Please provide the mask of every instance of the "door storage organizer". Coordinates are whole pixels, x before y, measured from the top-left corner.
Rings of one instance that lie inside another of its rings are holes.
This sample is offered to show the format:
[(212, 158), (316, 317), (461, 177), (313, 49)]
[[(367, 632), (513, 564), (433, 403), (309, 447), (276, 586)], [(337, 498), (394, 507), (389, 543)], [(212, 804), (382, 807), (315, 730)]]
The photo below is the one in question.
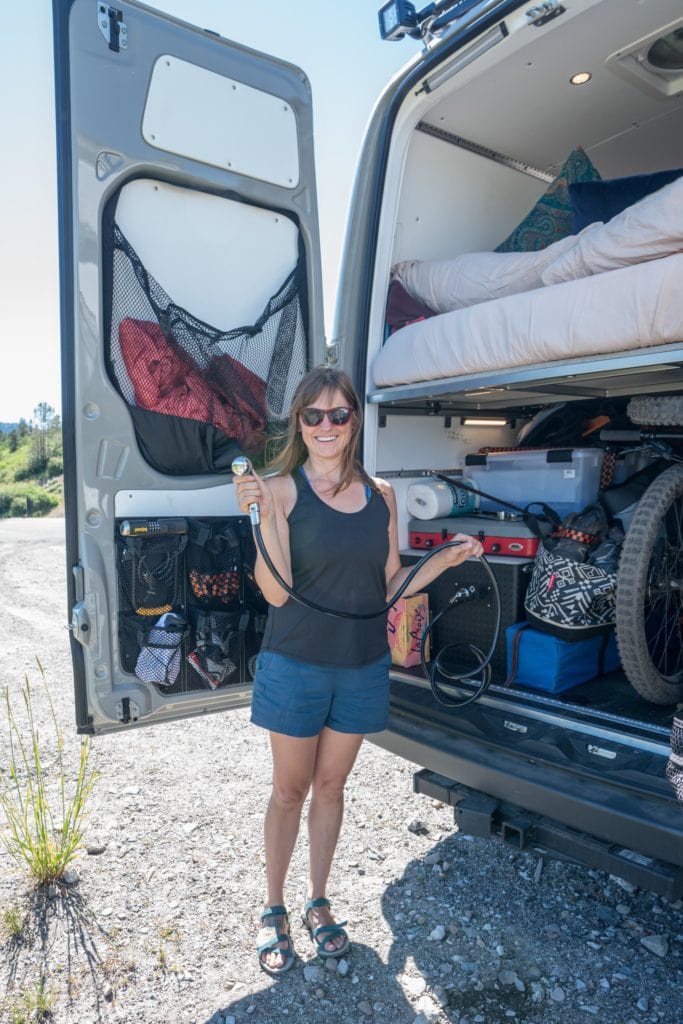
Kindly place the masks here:
[(247, 521), (240, 517), (219, 520), (187, 518), (185, 531), (171, 534), (116, 535), (119, 588), (119, 612), (118, 625), (119, 657), (122, 669), (162, 692), (172, 694), (202, 689), (212, 690), (246, 681), (253, 676), (253, 668), (265, 627), (267, 605), (255, 581), (251, 567), (254, 559), (253, 542)]

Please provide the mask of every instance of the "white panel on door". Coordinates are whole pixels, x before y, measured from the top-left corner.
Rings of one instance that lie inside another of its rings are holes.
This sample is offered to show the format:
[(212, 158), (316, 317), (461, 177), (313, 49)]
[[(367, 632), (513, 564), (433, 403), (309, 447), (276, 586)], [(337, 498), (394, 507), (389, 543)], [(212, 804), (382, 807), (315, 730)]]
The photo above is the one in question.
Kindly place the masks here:
[(280, 98), (170, 55), (163, 55), (155, 62), (144, 112), (142, 127), (143, 137), (151, 146), (239, 174), (290, 189), (299, 185), (299, 166), (296, 118), (289, 104)]
[(225, 330), (254, 323), (269, 300), (296, 265), (298, 253), (298, 228), (292, 220), (279, 213), (211, 194), (173, 186), (151, 179), (137, 179), (126, 184), (121, 191), (116, 212), (117, 223), (145, 266), (175, 302), (209, 324)]

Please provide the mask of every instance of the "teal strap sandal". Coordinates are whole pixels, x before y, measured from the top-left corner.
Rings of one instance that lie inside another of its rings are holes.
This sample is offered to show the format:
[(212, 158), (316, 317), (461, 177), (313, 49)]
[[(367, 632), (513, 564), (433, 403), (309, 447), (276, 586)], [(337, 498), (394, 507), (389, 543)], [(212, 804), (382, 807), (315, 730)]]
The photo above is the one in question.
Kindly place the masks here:
[[(348, 921), (313, 927), (310, 922), (308, 916), (310, 910), (322, 907), (330, 908), (330, 902), (324, 897), (309, 900), (305, 903), (302, 920), (310, 935), (317, 954), (322, 958), (339, 958), (350, 949), (350, 941), (347, 933), (344, 928)], [(326, 949), (326, 943), (340, 936), (345, 940), (338, 948), (332, 950)]]
[[(262, 926), (258, 936), (257, 952), (259, 957), (259, 965), (265, 972), (273, 976), (277, 976), (290, 969), (294, 962), (294, 952), (289, 930), (289, 920), (288, 913), (285, 907), (281, 905), (274, 905), (264, 909), (260, 916)], [(279, 953), (284, 960), (280, 966), (271, 966), (265, 962), (263, 955), (270, 952)]]

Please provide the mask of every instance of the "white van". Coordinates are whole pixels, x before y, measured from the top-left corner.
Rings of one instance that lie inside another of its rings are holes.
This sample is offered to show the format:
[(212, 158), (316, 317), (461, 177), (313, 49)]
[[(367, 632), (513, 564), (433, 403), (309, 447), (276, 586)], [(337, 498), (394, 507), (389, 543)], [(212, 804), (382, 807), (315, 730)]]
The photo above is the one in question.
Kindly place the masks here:
[[(607, 456), (595, 440), (583, 444), (584, 416), (620, 428), (623, 443), (609, 456), (623, 478), (657, 454), (676, 458), (683, 387), (683, 155), (683, 13), (679, 0), (458, 0), (418, 12), (402, 0), (383, 4), (379, 23), (388, 40), (413, 34), (423, 47), (379, 99), (364, 142), (350, 212), (333, 338), (324, 340), (310, 89), (303, 71), (133, 2), (55, 1), (63, 373), (63, 413), (69, 599), (78, 731), (99, 735), (247, 704), (266, 608), (252, 574), (254, 547), (249, 524), (238, 512), (230, 465), (235, 455), (246, 452), (258, 466), (305, 369), (328, 360), (348, 370), (366, 401), (364, 456), (368, 471), (392, 480), (400, 508), (400, 543), (407, 562), (447, 535), (450, 522), (411, 519), (409, 495), (433, 485), (433, 471), (474, 480), (495, 498), (512, 477), (495, 457), (533, 437), (532, 462), (526, 462), (523, 499), (559, 501), (559, 481), (594, 499)], [(422, 766), (415, 788), (450, 802), (461, 830), (501, 839), (517, 848), (544, 847), (672, 897), (683, 893), (683, 817), (665, 773), (673, 713), (683, 694), (680, 564), (683, 484), (677, 469), (647, 506), (656, 531), (621, 574), (632, 585), (619, 647), (626, 666), (564, 690), (507, 681), (507, 628), (522, 620), (532, 558), (492, 544), (490, 562), (501, 592), (502, 630), (494, 645), (496, 610), (478, 562), (451, 571), (429, 590), (433, 614), (459, 589), (473, 587), (479, 599), (452, 610), (432, 642), (494, 649), (489, 686), (479, 699), (456, 709), (439, 703), (418, 666), (393, 671), (391, 725), (376, 742)], [(508, 536), (514, 524), (495, 503), (480, 530)], [(472, 687), (446, 678), (441, 689), (454, 702), (471, 695)], [(396, 301), (415, 305), (387, 324), (389, 283)], [(640, 427), (672, 424), (641, 448)], [(666, 626), (666, 639), (652, 639), (652, 621)]]

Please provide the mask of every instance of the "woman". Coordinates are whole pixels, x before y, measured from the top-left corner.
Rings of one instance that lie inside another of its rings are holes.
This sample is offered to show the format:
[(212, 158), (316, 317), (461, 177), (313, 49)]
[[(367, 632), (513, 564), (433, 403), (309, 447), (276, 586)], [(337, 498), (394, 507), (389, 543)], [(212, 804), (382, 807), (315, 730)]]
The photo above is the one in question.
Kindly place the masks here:
[[(365, 734), (381, 731), (388, 723), (390, 658), (386, 634), (386, 615), (364, 620), (336, 618), (308, 609), (289, 597), (258, 554), (254, 573), (270, 608), (253, 687), (252, 722), (269, 730), (273, 764), (273, 782), (264, 828), (268, 896), (258, 946), (260, 966), (274, 976), (290, 968), (295, 958), (284, 900), (284, 886), (306, 796), (311, 791), (308, 819), (310, 875), (303, 919), (319, 956), (339, 957), (350, 947), (343, 922), (335, 923), (325, 889), (342, 822), (344, 786)], [(323, 606), (360, 613), (380, 608), (398, 589), (409, 570), (401, 568), (398, 546), (396, 500), (390, 484), (368, 476), (358, 459), (363, 410), (349, 378), (341, 371), (322, 366), (309, 372), (300, 383), (292, 400), (286, 444), (277, 461), (278, 474), (265, 480), (254, 474), (236, 479), (239, 506), (246, 515), (250, 504), (258, 501), (264, 545), (283, 579), (298, 592)], [(447, 568), (483, 552), (479, 541), (457, 534), (462, 546), (441, 551), (418, 572), (407, 593), (417, 593)]]

